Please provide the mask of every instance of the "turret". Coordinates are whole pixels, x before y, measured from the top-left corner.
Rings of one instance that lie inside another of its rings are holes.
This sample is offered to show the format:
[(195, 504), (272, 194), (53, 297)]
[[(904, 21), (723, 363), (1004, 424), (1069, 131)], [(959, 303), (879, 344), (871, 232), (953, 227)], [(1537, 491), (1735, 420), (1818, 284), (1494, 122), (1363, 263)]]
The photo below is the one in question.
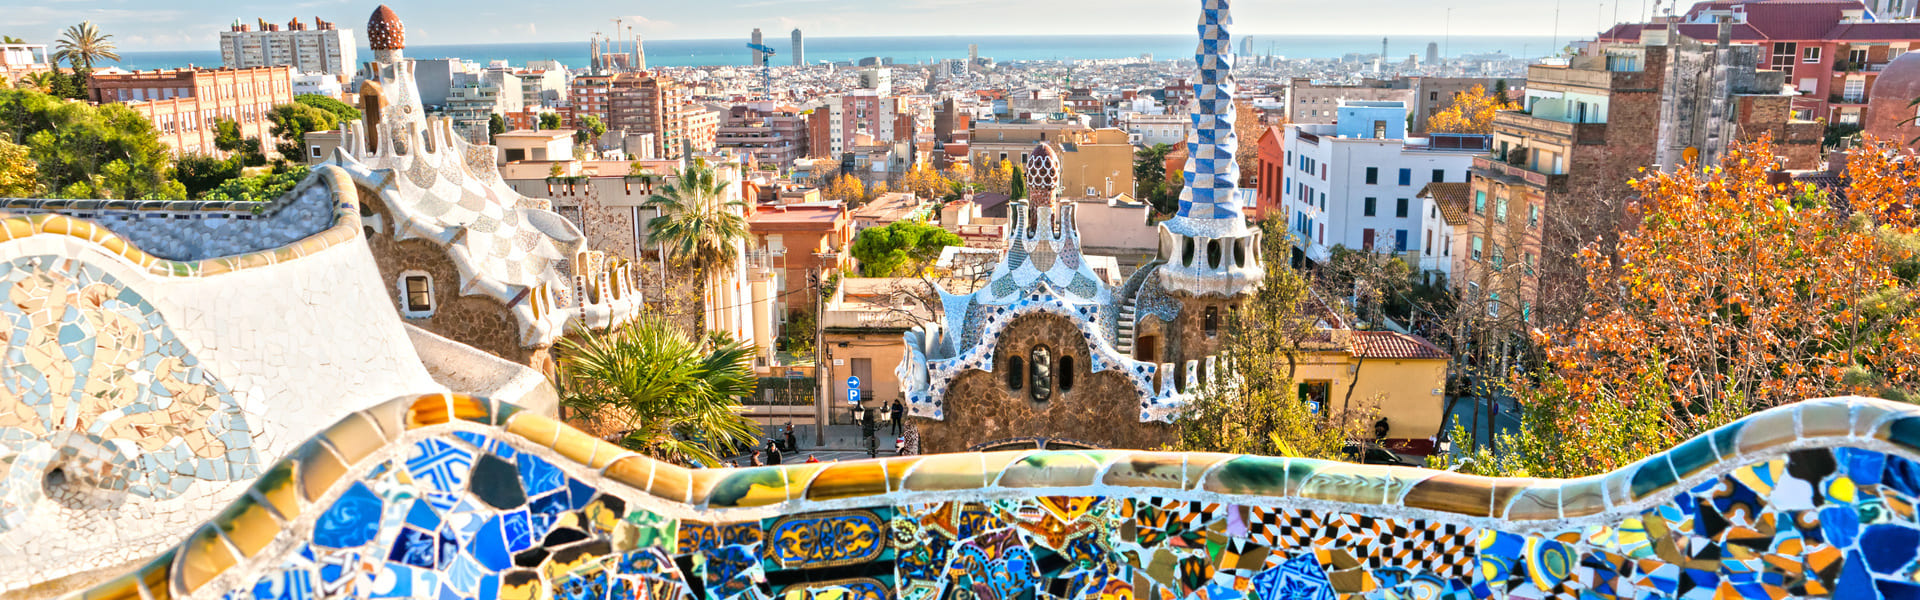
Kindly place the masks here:
[(375, 51), (376, 61), (383, 64), (389, 64), (399, 61), (405, 46), (405, 26), (390, 7), (381, 4), (372, 14), (366, 28), (366, 33), (371, 49)]
[(1265, 273), (1260, 261), (1260, 232), (1247, 227), (1237, 187), (1240, 172), (1236, 159), (1238, 140), (1234, 130), (1237, 118), (1233, 98), (1237, 87), (1232, 72), (1234, 60), (1228, 26), (1231, 22), (1228, 0), (1203, 0), (1203, 12), (1198, 26), (1201, 39), (1196, 52), (1197, 73), (1193, 85), (1194, 99), (1178, 215), (1161, 225), (1160, 258), (1166, 264), (1157, 270), (1163, 286), (1170, 291), (1201, 295), (1241, 296), (1252, 293), (1260, 284)]

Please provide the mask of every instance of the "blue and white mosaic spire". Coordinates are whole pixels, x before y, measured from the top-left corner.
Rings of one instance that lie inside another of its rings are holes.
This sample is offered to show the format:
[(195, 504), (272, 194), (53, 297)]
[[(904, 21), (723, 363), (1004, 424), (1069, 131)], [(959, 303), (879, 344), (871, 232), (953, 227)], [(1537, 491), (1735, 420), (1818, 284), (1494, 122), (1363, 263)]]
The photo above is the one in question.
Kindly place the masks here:
[(1192, 125), (1187, 144), (1188, 159), (1183, 170), (1184, 183), (1176, 216), (1162, 224), (1159, 276), (1166, 290), (1197, 294), (1235, 296), (1257, 289), (1265, 273), (1258, 257), (1261, 249), (1259, 231), (1247, 227), (1237, 185), (1241, 173), (1236, 160), (1239, 141), (1235, 131), (1237, 116), (1234, 101), (1237, 86), (1232, 71), (1235, 62), (1228, 26), (1231, 22), (1229, 0), (1202, 0), (1203, 9), (1198, 28), (1200, 39), (1196, 53), (1197, 73), (1193, 82)]
[(1192, 121), (1187, 147), (1189, 159), (1184, 169), (1184, 186), (1180, 198), (1178, 216), (1181, 220), (1228, 220), (1237, 224), (1242, 221), (1242, 209), (1236, 195), (1240, 171), (1236, 159), (1238, 140), (1235, 130), (1237, 116), (1233, 101), (1237, 88), (1232, 71), (1235, 59), (1227, 26), (1231, 23), (1229, 0), (1203, 0), (1203, 11), (1198, 27), (1200, 38), (1195, 57), (1198, 68), (1192, 87), (1194, 94)]

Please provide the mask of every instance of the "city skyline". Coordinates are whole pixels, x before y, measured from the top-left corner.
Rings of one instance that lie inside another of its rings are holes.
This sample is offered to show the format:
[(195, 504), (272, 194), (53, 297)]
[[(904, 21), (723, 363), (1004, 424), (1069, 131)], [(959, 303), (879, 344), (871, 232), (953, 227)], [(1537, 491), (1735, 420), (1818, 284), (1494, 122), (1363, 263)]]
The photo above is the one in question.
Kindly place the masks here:
[[(900, 35), (1131, 35), (1186, 34), (1191, 28), (1184, 17), (1171, 24), (1167, 17), (1185, 6), (1165, 0), (1116, 0), (1098, 5), (1082, 0), (1051, 3), (1053, 10), (1023, 19), (1006, 19), (1007, 13), (1025, 6), (1010, 0), (961, 3), (950, 0), (914, 0), (882, 6), (872, 1), (830, 2), (823, 0), (721, 0), (716, 3), (648, 7), (638, 15), (633, 7), (604, 0), (578, 1), (574, 10), (530, 14), (502, 0), (472, 0), (453, 10), (450, 1), (388, 2), (397, 12), (408, 15), (410, 40), (420, 45), (498, 42), (582, 42), (595, 33), (622, 38), (630, 32), (651, 40), (746, 39), (753, 28), (785, 32), (798, 27), (810, 38)], [(1581, 1), (1555, 6), (1523, 0), (1498, 0), (1451, 7), (1421, 0), (1357, 0), (1336, 10), (1318, 10), (1304, 1), (1290, 0), (1237, 10), (1236, 33), (1257, 36), (1304, 34), (1419, 36), (1549, 35), (1570, 39), (1588, 36), (1618, 20), (1631, 22), (1646, 12), (1643, 5)], [(89, 20), (111, 35), (122, 52), (216, 49), (219, 33), (234, 23), (284, 23), (296, 17), (308, 23), (317, 16), (352, 30), (364, 46), (364, 17), (379, 1), (314, 0), (270, 7), (236, 1), (135, 3), (122, 0), (11, 5), (0, 2), (10, 19), (3, 34), (51, 45), (66, 26)], [(1380, 18), (1354, 20), (1354, 14), (1376, 15)], [(1061, 11), (1074, 13), (1074, 19), (1056, 18)], [(620, 35), (614, 35), (615, 19), (620, 19)]]

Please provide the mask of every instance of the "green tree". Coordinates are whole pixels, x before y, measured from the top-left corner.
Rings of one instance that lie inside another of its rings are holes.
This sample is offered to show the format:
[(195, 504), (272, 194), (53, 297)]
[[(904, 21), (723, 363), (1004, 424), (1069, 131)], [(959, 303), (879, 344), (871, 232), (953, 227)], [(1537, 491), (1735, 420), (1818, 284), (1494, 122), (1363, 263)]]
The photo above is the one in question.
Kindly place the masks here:
[(270, 133), (281, 141), (275, 147), (285, 160), (304, 156), (305, 141), (304, 136), (309, 132), (330, 130), (338, 127), (338, 122), (333, 113), (305, 104), (294, 103), (275, 106), (268, 112), (268, 118), (271, 124)]
[(507, 131), (505, 120), (501, 115), (497, 114), (490, 115), (488, 127), (489, 143), (494, 143), (498, 135)]
[(295, 165), (282, 171), (269, 174), (235, 178), (223, 182), (202, 195), (200, 199), (210, 201), (232, 201), (265, 202), (274, 200), (292, 189), (305, 179), (309, 173), (309, 167), (302, 165)]
[(538, 129), (543, 130), (553, 130), (562, 128), (562, 117), (557, 113), (553, 113), (549, 112), (540, 114), (538, 120)]
[(717, 466), (721, 458), (756, 443), (760, 429), (751, 419), (737, 412), (740, 402), (754, 394), (757, 380), (751, 366), (752, 348), (738, 343), (702, 344), (656, 315), (648, 315), (611, 333), (583, 332), (578, 340), (568, 336), (560, 342), (560, 368), (555, 386), (562, 390), (563, 405), (591, 419), (621, 427), (621, 446), (664, 460), (679, 462), (690, 460)]
[(1015, 199), (1026, 198), (1028, 193), (1024, 176), (1024, 169), (1018, 168), (1013, 168), (1011, 174), (1009, 188), (1009, 197)]
[(597, 146), (597, 141), (607, 132), (607, 127), (601, 119), (594, 115), (581, 115), (579, 122), (579, 130), (576, 137), (578, 143), (583, 144), (593, 143)]
[(239, 159), (241, 166), (262, 166), (266, 161), (259, 138), (244, 138), (239, 125), (235, 120), (221, 118), (215, 120), (215, 147), (222, 151), (231, 153), (232, 157)]
[(881, 227), (868, 228), (859, 233), (850, 249), (853, 256), (860, 261), (862, 274), (868, 277), (915, 276), (939, 256), (944, 247), (964, 245), (964, 241), (956, 235), (939, 226), (915, 220), (903, 220)]
[(334, 115), (336, 122), (343, 123), (363, 118), (362, 112), (356, 107), (334, 98), (316, 94), (302, 94), (295, 97), (295, 102), (324, 110)]
[(151, 197), (184, 199), (185, 189), (171, 179), (172, 156), (149, 120), (121, 104), (92, 105), (65, 101), (35, 91), (0, 89), (0, 138), (28, 147), (28, 156), (36, 163), (42, 189), (54, 191), (63, 197), (135, 199)]
[(1169, 189), (1165, 164), (1167, 157), (1175, 148), (1170, 144), (1157, 144), (1151, 147), (1139, 150), (1136, 154), (1134, 170), (1138, 199), (1147, 202), (1158, 214), (1169, 215), (1177, 212), (1179, 189)]
[(77, 72), (90, 72), (96, 63), (103, 60), (118, 62), (120, 58), (116, 51), (115, 45), (110, 39), (113, 35), (101, 33), (97, 26), (89, 21), (70, 26), (55, 44), (55, 49), (50, 58), (55, 62), (66, 62)]
[(37, 164), (29, 156), (29, 148), (0, 138), (0, 197), (27, 198), (37, 197), (44, 191), (39, 179)]
[(242, 163), (238, 156), (225, 159), (199, 154), (189, 154), (176, 159), (174, 176), (185, 188), (189, 198), (200, 198), (223, 183), (239, 177), (241, 173)]
[(721, 179), (718, 171), (698, 162), (677, 172), (676, 181), (662, 186), (645, 204), (661, 209), (661, 215), (647, 222), (650, 239), (662, 245), (670, 255), (687, 267), (710, 277), (728, 275), (740, 252), (738, 244), (748, 234), (743, 202), (726, 199), (732, 183)]
[(1317, 406), (1297, 396), (1294, 375), (1302, 356), (1314, 350), (1323, 336), (1317, 324), (1321, 317), (1308, 280), (1286, 266), (1291, 252), (1290, 242), (1278, 219), (1263, 222), (1263, 258), (1270, 265), (1260, 290), (1239, 310), (1229, 311), (1225, 344), (1225, 385), (1207, 385), (1183, 410), (1176, 423), (1178, 450), (1286, 456), (1341, 460), (1350, 441), (1372, 438), (1369, 427), (1375, 413), (1369, 406), (1352, 407), (1346, 403)]

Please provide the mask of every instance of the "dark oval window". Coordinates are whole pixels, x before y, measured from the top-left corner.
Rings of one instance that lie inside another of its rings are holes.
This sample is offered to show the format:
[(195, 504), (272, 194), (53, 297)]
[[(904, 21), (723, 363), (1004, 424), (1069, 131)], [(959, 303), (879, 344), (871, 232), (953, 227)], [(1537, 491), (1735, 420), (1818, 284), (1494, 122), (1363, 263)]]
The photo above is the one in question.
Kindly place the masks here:
[(1208, 264), (1210, 268), (1216, 269), (1220, 267), (1222, 256), (1220, 240), (1217, 239), (1209, 241), (1207, 248), (1209, 254), (1208, 259)]
[(1059, 373), (1058, 375), (1059, 387), (1062, 392), (1070, 391), (1074, 384), (1074, 360), (1072, 356), (1063, 356), (1060, 360)]
[(1250, 242), (1244, 239), (1234, 244), (1235, 264), (1240, 267), (1247, 267), (1247, 246)]
[(1029, 374), (1030, 384), (1030, 392), (1034, 401), (1043, 402), (1050, 400), (1053, 390), (1053, 363), (1050, 350), (1044, 346), (1035, 346), (1030, 352), (1030, 363), (1032, 367)]
[(1009, 359), (1007, 366), (1007, 371), (1006, 375), (1008, 387), (1013, 390), (1018, 390), (1022, 389), (1025, 377), (1023, 359), (1016, 356)]
[(1195, 245), (1192, 238), (1183, 238), (1183, 248), (1181, 260), (1182, 266), (1191, 266), (1193, 262), (1193, 257), (1195, 249)]

